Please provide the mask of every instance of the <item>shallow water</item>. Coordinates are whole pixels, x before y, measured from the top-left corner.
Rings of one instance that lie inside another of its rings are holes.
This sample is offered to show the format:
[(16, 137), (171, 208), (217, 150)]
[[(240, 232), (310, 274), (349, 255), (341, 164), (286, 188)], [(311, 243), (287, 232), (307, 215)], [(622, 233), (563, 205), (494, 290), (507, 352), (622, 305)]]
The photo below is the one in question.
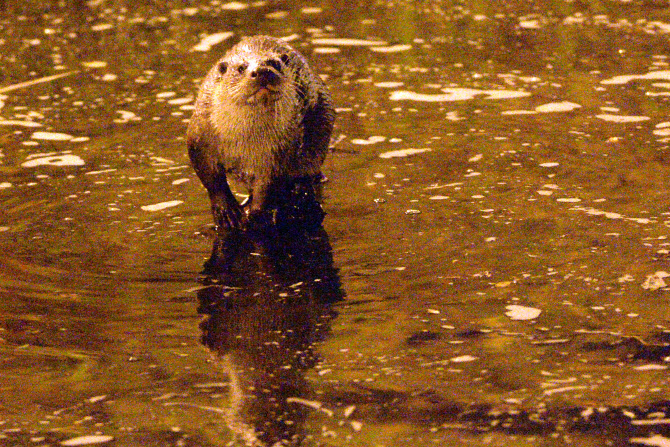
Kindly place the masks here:
[[(546, 1), (530, 2), (366, 2), (357, 4), (264, 2), (242, 3), (67, 1), (49, 3), (0, 1), (0, 352), (0, 445), (222, 446), (227, 445), (383, 446), (670, 445), (670, 311), (670, 197), (669, 59), (670, 9), (663, 1)], [(250, 236), (228, 241), (233, 270), (209, 277), (199, 275), (213, 245), (207, 196), (187, 161), (184, 137), (197, 86), (211, 64), (241, 36), (261, 33), (289, 38), (328, 82), (338, 108), (333, 151), (327, 160), (323, 228), (286, 237)]]

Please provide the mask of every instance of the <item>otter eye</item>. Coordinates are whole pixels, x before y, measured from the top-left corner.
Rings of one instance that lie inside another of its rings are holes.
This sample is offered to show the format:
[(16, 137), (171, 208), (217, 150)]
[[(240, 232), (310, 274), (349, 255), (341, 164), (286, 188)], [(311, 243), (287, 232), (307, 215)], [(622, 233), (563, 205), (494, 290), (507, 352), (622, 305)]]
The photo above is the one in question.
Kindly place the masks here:
[(281, 59), (280, 57), (281, 61), (285, 64), (288, 64), (290, 60), (290, 56), (287, 54), (282, 54)]
[(220, 62), (218, 66), (218, 72), (222, 75), (226, 73), (228, 66), (226, 62)]
[(271, 59), (267, 61), (266, 60), (266, 65), (281, 73), (282, 69), (282, 65), (280, 61), (275, 59)]
[(237, 67), (238, 74), (239, 73), (241, 74), (244, 73), (247, 67), (246, 64), (243, 64)]

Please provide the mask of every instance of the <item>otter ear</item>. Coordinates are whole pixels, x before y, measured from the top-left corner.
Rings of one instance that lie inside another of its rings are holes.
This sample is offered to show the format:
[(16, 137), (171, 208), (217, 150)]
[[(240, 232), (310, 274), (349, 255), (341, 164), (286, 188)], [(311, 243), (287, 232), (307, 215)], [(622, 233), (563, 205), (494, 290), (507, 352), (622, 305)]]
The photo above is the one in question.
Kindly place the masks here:
[(225, 62), (220, 62), (217, 67), (219, 74), (223, 75), (224, 74), (226, 73), (228, 66), (229, 65)]
[(286, 65), (288, 64), (290, 60), (290, 56), (289, 55), (285, 53), (286, 54), (282, 54), (280, 58), (282, 62)]

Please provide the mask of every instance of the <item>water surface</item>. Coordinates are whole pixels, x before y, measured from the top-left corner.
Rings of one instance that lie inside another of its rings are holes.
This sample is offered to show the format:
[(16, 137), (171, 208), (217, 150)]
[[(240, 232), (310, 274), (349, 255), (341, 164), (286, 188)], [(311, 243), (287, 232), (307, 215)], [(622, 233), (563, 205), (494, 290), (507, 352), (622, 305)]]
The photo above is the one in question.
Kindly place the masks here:
[[(118, 2), (114, 1), (0, 2), (0, 445), (224, 446), (229, 445), (380, 446), (487, 445), (670, 446), (669, 358), (670, 354), (669, 271), (670, 62), (667, 56), (670, 10), (662, 1), (571, 1), (530, 2), (360, 2), (356, 4), (285, 2)], [(338, 110), (332, 153), (327, 160), (323, 228), (280, 235), (247, 235), (227, 241), (232, 268), (209, 276), (199, 275), (213, 245), (208, 200), (187, 159), (184, 137), (198, 84), (212, 63), (242, 36), (263, 33), (286, 38), (305, 55), (331, 88)]]

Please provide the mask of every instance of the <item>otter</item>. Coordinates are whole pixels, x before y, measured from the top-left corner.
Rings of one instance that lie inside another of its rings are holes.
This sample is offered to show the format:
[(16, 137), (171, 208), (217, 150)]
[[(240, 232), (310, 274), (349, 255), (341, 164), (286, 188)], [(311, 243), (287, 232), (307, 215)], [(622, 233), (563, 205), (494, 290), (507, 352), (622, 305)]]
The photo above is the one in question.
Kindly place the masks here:
[[(197, 175), (208, 192), (217, 232), (242, 227), (250, 222), (271, 214), (294, 189), (295, 185), (313, 185), (315, 191), (322, 178), (321, 167), (327, 154), (335, 117), (331, 95), (321, 78), (312, 71), (304, 57), (283, 40), (268, 36), (246, 37), (229, 50), (209, 71), (199, 90), (193, 114), (188, 126), (187, 139), (189, 157)], [(246, 186), (250, 196), (243, 204), (239, 203), (230, 189), (229, 178)]]

